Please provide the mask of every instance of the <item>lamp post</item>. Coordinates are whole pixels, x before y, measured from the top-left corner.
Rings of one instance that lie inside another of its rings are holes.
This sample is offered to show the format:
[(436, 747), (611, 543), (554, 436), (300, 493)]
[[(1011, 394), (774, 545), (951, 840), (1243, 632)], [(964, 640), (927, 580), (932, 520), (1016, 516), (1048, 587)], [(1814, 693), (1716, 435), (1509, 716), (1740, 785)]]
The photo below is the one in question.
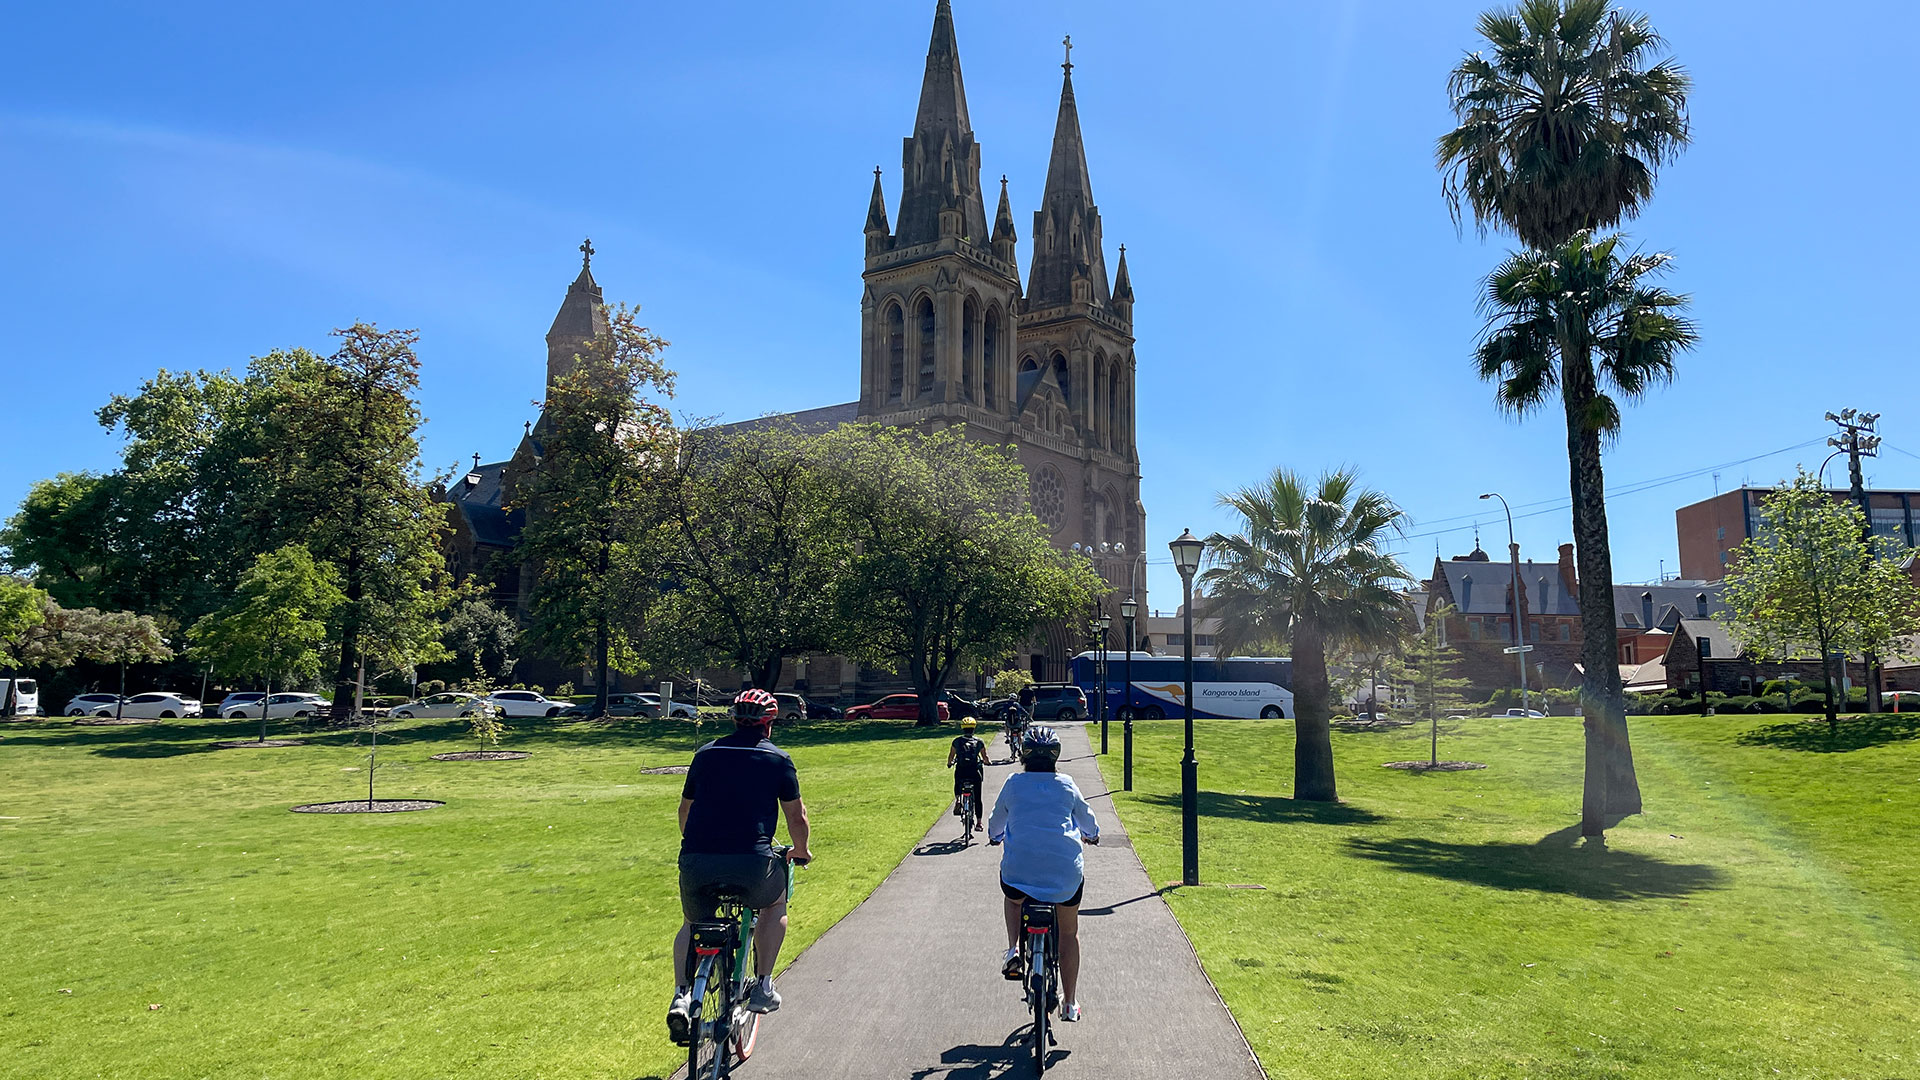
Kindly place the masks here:
[(1168, 545), (1183, 583), (1183, 632), (1185, 743), (1182, 765), (1183, 861), (1183, 885), (1199, 884), (1197, 825), (1197, 765), (1194, 754), (1194, 716), (1195, 712), (1193, 662), (1193, 578), (1204, 550), (1204, 542), (1193, 536), (1188, 529)]
[(1123, 725), (1123, 791), (1132, 791), (1133, 743), (1133, 718), (1131, 672), (1131, 654), (1135, 646), (1135, 622), (1138, 606), (1131, 592), (1121, 606), (1122, 617), (1125, 624), (1125, 652), (1123, 662), (1123, 691), (1121, 704)]
[(1479, 495), (1480, 500), (1492, 498), (1499, 499), (1506, 513), (1509, 541), (1515, 646), (1514, 651), (1518, 663), (1523, 716), (1531, 714), (1527, 678), (1527, 647), (1525, 637), (1525, 615), (1521, 592), (1522, 584), (1519, 567), (1519, 548), (1513, 533), (1511, 510), (1503, 496), (1491, 492)]
[(1108, 634), (1112, 619), (1102, 611), (1093, 622), (1098, 632), (1100, 651), (1097, 666), (1098, 673), (1097, 702), (1100, 718), (1100, 753), (1105, 756), (1109, 751), (1108, 726), (1109, 728), (1107, 687), (1108, 681)]

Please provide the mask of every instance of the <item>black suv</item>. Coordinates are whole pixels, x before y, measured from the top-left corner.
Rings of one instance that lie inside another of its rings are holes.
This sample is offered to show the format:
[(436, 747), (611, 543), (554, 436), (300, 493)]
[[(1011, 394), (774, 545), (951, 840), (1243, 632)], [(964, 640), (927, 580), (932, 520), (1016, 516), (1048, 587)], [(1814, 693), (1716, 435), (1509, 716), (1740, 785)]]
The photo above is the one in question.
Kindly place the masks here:
[(1036, 722), (1070, 723), (1087, 717), (1089, 713), (1088, 701), (1083, 690), (1075, 684), (1037, 684), (1032, 687), (1033, 693), (1032, 715)]

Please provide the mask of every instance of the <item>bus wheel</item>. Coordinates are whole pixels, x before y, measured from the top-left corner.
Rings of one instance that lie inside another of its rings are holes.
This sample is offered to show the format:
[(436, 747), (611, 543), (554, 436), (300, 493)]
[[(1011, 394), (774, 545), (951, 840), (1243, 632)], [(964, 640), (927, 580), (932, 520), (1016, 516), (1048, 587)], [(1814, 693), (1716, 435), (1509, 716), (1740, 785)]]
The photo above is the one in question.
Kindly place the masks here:
[(1260, 715), (1262, 719), (1280, 719), (1284, 718), (1283, 711), (1277, 706), (1270, 705), (1263, 708)]
[(1144, 708), (1141, 712), (1142, 718), (1149, 721), (1156, 721), (1165, 719), (1165, 713), (1163, 709), (1158, 706), (1151, 705)]

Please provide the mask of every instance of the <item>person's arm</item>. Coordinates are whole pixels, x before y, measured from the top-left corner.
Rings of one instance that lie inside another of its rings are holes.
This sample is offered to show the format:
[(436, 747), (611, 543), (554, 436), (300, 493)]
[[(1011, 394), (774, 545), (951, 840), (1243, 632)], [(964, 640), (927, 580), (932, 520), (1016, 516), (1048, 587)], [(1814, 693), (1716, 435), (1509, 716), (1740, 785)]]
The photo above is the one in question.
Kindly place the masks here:
[(1097, 843), (1099, 838), (1099, 828), (1090, 806), (1084, 798), (1071, 777), (1065, 777), (1072, 799), (1072, 818), (1081, 835), (1083, 841), (1089, 843)]
[(949, 758), (948, 757), (947, 767), (954, 768), (957, 758), (957, 754), (958, 744), (957, 743), (950, 745)]
[(687, 821), (694, 802), (691, 798), (683, 796), (679, 808), (678, 814), (680, 830), (684, 836)]
[(809, 846), (810, 832), (810, 824), (804, 803), (799, 797), (789, 800), (782, 800), (781, 805), (785, 818), (792, 847), (788, 857), (797, 862), (806, 862), (812, 858)]
[(1007, 821), (1010, 813), (1008, 794), (1017, 787), (1012, 781), (1018, 777), (1011, 777), (1008, 782), (1002, 786), (987, 824), (989, 842), (998, 843), (1004, 839)]

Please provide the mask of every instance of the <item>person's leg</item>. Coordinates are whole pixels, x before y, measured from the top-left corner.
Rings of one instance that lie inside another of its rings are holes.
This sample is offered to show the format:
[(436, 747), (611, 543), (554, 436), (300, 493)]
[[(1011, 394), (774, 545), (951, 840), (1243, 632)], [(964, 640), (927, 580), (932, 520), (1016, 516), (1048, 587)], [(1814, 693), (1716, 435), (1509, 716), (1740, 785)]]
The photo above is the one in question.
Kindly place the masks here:
[(1021, 926), (1021, 901), (1013, 898), (1004, 898), (1003, 907), (1007, 932), (1008, 950), (1017, 950)]
[(778, 902), (757, 912), (757, 918), (753, 933), (755, 952), (755, 975), (763, 979), (771, 976), (775, 968), (779, 951), (783, 944), (788, 922), (786, 897), (782, 896)]
[(1062, 993), (1064, 1002), (1077, 1003), (1077, 984), (1080, 962), (1080, 948), (1077, 934), (1078, 906), (1057, 906), (1055, 907), (1056, 931), (1059, 935)]
[(688, 954), (690, 950), (690, 924), (683, 919), (683, 923), (674, 939), (673, 950), (673, 961), (676, 988), (682, 988), (688, 986), (691, 980), (691, 973), (687, 971)]

